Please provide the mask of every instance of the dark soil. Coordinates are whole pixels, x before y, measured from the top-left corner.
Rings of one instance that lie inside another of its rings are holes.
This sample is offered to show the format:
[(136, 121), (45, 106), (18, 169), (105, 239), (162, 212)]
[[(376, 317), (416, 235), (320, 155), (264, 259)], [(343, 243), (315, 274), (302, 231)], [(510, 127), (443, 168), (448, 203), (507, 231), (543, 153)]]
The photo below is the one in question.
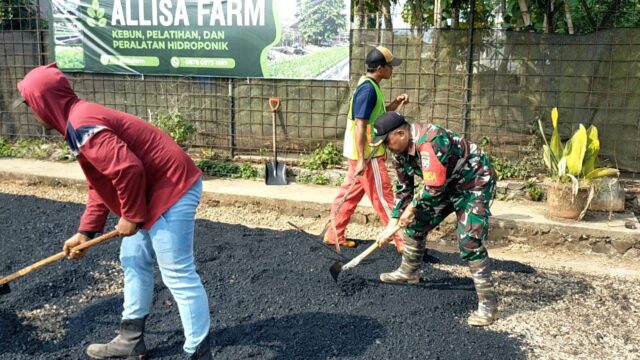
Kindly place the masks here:
[[(459, 278), (430, 267), (431, 262), (462, 264), (459, 255), (432, 251), (425, 259), (423, 283), (412, 286), (382, 284), (377, 280), (379, 273), (395, 269), (401, 259), (392, 249), (376, 252), (350, 272), (342, 284), (334, 282), (327, 268), (339, 258), (327, 256), (314, 237), (294, 230), (283, 232), (198, 220), (196, 250), (197, 265), (210, 298), (214, 358), (219, 359), (491, 359), (524, 359), (519, 340), (488, 329), (467, 327), (466, 318), (475, 307), (477, 300), (470, 277)], [(109, 341), (117, 330), (122, 302), (122, 295), (98, 299), (70, 314), (60, 326), (66, 329), (66, 336), (58, 342), (40, 341), (33, 337), (34, 326), (17, 316), (17, 312), (41, 307), (45, 304), (63, 305), (95, 282), (88, 271), (108, 271), (102, 261), (118, 261), (119, 240), (113, 240), (89, 251), (88, 255), (78, 262), (64, 260), (28, 275), (12, 283), (12, 293), (0, 297), (0, 359), (84, 359), (84, 350), (91, 341)], [(5, 275), (61, 250), (63, 241), (75, 232), (83, 206), (40, 199), (33, 197), (0, 194), (0, 245), (0, 272)], [(167, 359), (182, 358), (182, 330), (176, 306), (157, 273), (153, 312), (149, 318), (146, 339), (153, 358)], [(503, 271), (531, 271), (528, 267), (515, 262), (495, 263)], [(354, 250), (344, 249), (349, 258), (362, 251), (362, 247)]]

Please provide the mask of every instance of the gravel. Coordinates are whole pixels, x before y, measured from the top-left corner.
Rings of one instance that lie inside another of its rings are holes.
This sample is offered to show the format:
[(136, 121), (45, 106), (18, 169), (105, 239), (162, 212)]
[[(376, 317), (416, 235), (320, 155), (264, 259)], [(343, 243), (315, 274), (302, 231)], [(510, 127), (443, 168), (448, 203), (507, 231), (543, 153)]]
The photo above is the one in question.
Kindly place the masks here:
[[(213, 240), (195, 249), (199, 268), (211, 299), (215, 358), (228, 359), (263, 358), (289, 359), (368, 358), (427, 358), (640, 359), (640, 289), (638, 272), (629, 267), (626, 271), (612, 271), (621, 264), (602, 256), (577, 257), (569, 253), (550, 253), (520, 245), (491, 249), (496, 258), (495, 278), (500, 300), (501, 319), (486, 329), (468, 328), (464, 321), (476, 302), (468, 270), (453, 250), (430, 243), (423, 270), (423, 282), (417, 286), (393, 286), (377, 283), (378, 273), (395, 269), (399, 260), (392, 250), (376, 252), (336, 286), (326, 270), (332, 261), (317, 245), (318, 238), (292, 230), (289, 221), (312, 233), (319, 233), (325, 221), (289, 216), (251, 206), (201, 206), (198, 212), (198, 241)], [(59, 263), (20, 279), (12, 287), (14, 293), (0, 297), (0, 359), (32, 359), (83, 358), (82, 351), (91, 340), (109, 340), (115, 333), (121, 304), (122, 274), (117, 262), (117, 242), (95, 248), (80, 262)], [(77, 188), (4, 180), (0, 182), (3, 205), (0, 210), (4, 230), (1, 239), (0, 271), (4, 275), (60, 250), (63, 239), (73, 232), (87, 194)], [(182, 337), (177, 312), (167, 289), (157, 280), (149, 345), (154, 348), (153, 358), (178, 358)], [(373, 239), (381, 228), (352, 223), (346, 236), (363, 240)], [(351, 258), (361, 249), (345, 252)]]

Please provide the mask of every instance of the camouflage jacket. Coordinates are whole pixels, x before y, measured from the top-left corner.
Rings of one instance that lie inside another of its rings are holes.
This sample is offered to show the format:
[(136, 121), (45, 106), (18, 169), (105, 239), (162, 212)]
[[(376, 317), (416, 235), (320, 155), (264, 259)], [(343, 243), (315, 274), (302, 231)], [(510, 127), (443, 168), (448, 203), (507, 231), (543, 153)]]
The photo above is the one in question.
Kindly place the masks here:
[[(397, 173), (398, 181), (394, 188), (395, 200), (392, 217), (397, 219), (413, 199), (413, 205), (417, 207), (434, 207), (442, 201), (442, 197), (458, 191), (473, 190), (485, 183), (487, 176), (495, 176), (491, 165), (482, 150), (474, 144), (447, 129), (433, 124), (411, 124), (412, 141), (407, 152), (393, 156), (393, 163)], [(414, 197), (415, 184), (414, 179), (415, 174), (422, 178), (424, 187), (419, 194)]]

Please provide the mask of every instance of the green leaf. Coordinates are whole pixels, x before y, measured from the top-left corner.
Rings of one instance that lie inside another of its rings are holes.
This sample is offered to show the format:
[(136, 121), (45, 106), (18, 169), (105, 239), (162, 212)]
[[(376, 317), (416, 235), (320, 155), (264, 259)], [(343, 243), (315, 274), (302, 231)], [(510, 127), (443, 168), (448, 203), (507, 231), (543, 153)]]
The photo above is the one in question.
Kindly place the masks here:
[(593, 180), (598, 178), (607, 177), (619, 177), (619, 171), (618, 169), (610, 168), (597, 168), (588, 173), (585, 177), (585, 179), (589, 180)]
[(107, 19), (105, 18), (101, 18), (98, 23), (100, 27), (105, 27), (107, 23)]
[(92, 18), (88, 18), (87, 21), (88, 26), (93, 27), (97, 26), (96, 25), (96, 21)]
[(105, 11), (105, 9), (104, 8), (100, 8), (101, 9), (98, 9), (96, 14), (98, 15), (96, 16), (101, 18), (104, 17)]
[(562, 157), (564, 149), (560, 139), (560, 136), (558, 130), (557, 123), (558, 113), (557, 108), (554, 107), (552, 111), (552, 119), (553, 131), (550, 143), (549, 145), (551, 149), (553, 155), (555, 159), (559, 159)]
[(578, 129), (567, 143), (563, 153), (563, 158), (566, 158), (567, 173), (577, 177), (581, 172), (584, 158), (586, 150), (587, 136), (586, 130), (582, 124), (580, 124)]
[(92, 18), (96, 17), (96, 13), (94, 9), (92, 8), (88, 8), (87, 11), (88, 16)]
[(558, 169), (557, 162), (553, 157), (549, 146), (547, 145), (543, 145), (543, 160), (546, 165), (548, 168), (552, 176), (553, 176), (558, 173)]
[(598, 155), (600, 149), (600, 145), (598, 136), (598, 132), (597, 128), (592, 124), (587, 130), (587, 140), (585, 156), (583, 162), (582, 175), (588, 174), (595, 169)]

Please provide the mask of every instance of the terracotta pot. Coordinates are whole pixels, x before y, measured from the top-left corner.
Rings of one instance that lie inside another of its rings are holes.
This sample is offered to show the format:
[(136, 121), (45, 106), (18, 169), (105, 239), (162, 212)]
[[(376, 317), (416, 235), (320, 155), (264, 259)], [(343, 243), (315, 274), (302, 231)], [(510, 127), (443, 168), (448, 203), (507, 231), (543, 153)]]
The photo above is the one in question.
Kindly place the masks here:
[(549, 216), (570, 219), (578, 220), (581, 213), (587, 205), (589, 190), (588, 188), (580, 188), (578, 192), (575, 196), (572, 193), (572, 189), (571, 184), (565, 184), (553, 183), (548, 185), (547, 190), (547, 207)]

